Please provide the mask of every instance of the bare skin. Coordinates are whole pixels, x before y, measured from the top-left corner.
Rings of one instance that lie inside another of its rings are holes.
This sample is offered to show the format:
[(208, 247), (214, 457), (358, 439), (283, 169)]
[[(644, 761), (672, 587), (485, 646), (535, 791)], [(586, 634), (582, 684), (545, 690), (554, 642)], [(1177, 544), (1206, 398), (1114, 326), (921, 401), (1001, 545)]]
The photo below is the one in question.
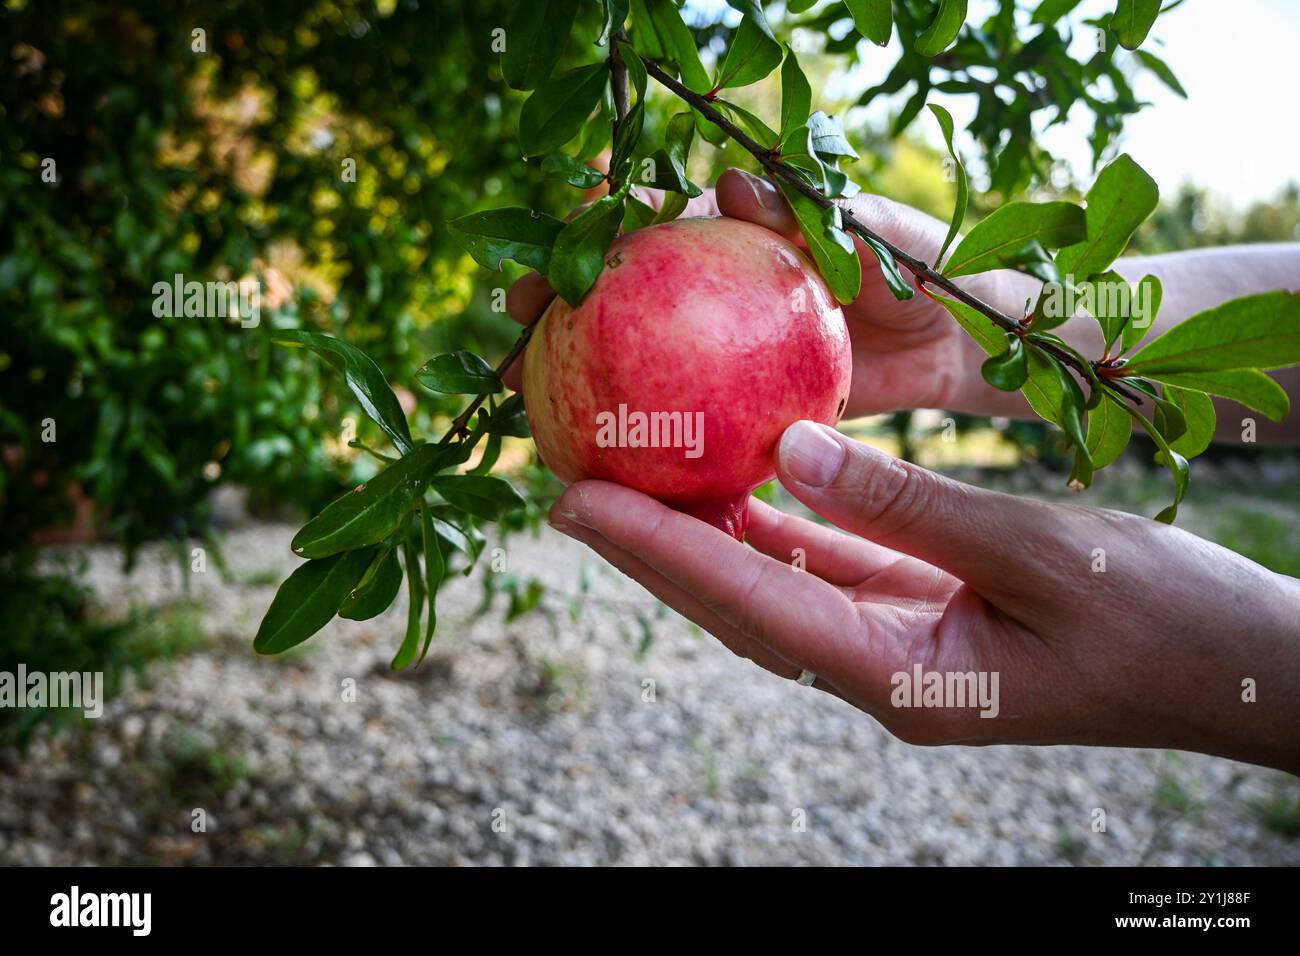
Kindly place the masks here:
[[(776, 460), (778, 479), (797, 499), (850, 534), (785, 515), (755, 499), (745, 544), (632, 490), (596, 480), (573, 484), (551, 510), (554, 527), (582, 541), (738, 654), (785, 678), (816, 673), (815, 686), (871, 714), (902, 739), (919, 744), (1063, 743), (1191, 749), (1300, 772), (1300, 583), (1187, 533), (1137, 516), (1100, 509), (1042, 503), (977, 489), (912, 466), (813, 423), (799, 422), (785, 431)], [(917, 407), (940, 407), (978, 414), (1028, 416), (1022, 398), (988, 388), (977, 372), (983, 354), (942, 309), (923, 297), (897, 303), (871, 267), (858, 300), (844, 310), (854, 342), (856, 368), (848, 415)], [(1120, 261), (1119, 270), (1132, 280), (1153, 271), (1168, 289), (1154, 335), (1202, 309), (1247, 293), (1300, 286), (1300, 246), (1262, 246)], [(894, 706), (895, 675), (918, 664), (926, 671), (999, 673), (999, 715), (983, 719), (976, 708)], [(794, 221), (770, 185), (732, 170), (691, 212), (733, 214), (793, 236)], [(945, 230), (937, 221), (878, 196), (853, 200), (854, 213), (903, 248), (932, 260)], [(971, 278), (972, 292), (1016, 315), (1037, 285), (1011, 272)], [(532, 276), (514, 285), (507, 299), (512, 316), (534, 322), (552, 296), (544, 281)], [(1073, 320), (1059, 330), (1088, 356), (1101, 353), (1090, 319)], [(1240, 438), (1240, 419), (1252, 413), (1226, 401), (1219, 408), (1224, 437)], [(1300, 425), (1268, 428), (1260, 417), (1259, 440), (1297, 441)], [(1293, 371), (1275, 375), (1294, 398), (1300, 385)]]

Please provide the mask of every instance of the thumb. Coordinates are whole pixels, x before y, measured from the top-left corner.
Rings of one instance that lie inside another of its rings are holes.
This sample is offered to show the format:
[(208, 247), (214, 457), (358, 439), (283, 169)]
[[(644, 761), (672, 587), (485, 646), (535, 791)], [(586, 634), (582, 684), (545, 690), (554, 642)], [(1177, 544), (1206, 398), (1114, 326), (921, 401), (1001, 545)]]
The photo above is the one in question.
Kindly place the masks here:
[[(1059, 551), (1060, 544), (1053, 532), (1055, 511), (1050, 505), (983, 490), (944, 477), (849, 439), (827, 426), (800, 420), (784, 431), (778, 450), (778, 474), (783, 484), (804, 504), (842, 528), (941, 568), (972, 585), (1006, 592), (1009, 578), (1004, 557), (1017, 552), (1032, 556)], [(1019, 580), (1038, 573), (1026, 567), (1009, 576)]]

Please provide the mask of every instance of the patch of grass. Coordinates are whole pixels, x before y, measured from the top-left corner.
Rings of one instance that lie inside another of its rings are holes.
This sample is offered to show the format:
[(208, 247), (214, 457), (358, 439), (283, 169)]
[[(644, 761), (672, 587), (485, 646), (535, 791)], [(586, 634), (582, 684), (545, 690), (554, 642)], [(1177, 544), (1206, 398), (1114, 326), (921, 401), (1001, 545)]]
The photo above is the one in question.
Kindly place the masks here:
[(1203, 803), (1199, 800), (1171, 773), (1163, 772), (1159, 778), (1154, 796), (1154, 807), (1180, 817), (1197, 815), (1203, 808)]
[(235, 787), (238, 783), (251, 777), (250, 767), (245, 757), (219, 744), (212, 743), (196, 732), (186, 729), (176, 734), (166, 755), (155, 761), (154, 767), (163, 790), (180, 803), (195, 802), (198, 806), (213, 796), (223, 796)]
[(246, 587), (265, 587), (278, 585), (285, 576), (277, 567), (267, 567), (246, 573), (240, 577), (240, 583)]
[(1295, 521), (1256, 510), (1243, 508), (1224, 508), (1214, 529), (1214, 538), (1216, 542), (1276, 572), (1300, 578), (1300, 549), (1296, 546), (1294, 530)]
[(1071, 863), (1078, 863), (1082, 858), (1086, 849), (1086, 845), (1083, 839), (1076, 832), (1062, 828), (1057, 835), (1056, 846), (1060, 855)]
[(1289, 839), (1300, 837), (1300, 793), (1292, 794), (1278, 793), (1269, 799), (1256, 802), (1252, 807), (1264, 827)]

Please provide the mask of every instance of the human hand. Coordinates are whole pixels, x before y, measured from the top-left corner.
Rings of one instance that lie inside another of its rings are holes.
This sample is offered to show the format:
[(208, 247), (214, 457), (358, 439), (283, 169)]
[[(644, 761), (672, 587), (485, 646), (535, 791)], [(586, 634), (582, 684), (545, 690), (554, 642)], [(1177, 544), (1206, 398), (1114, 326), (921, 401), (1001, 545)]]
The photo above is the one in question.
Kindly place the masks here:
[[(780, 512), (755, 499), (745, 545), (630, 488), (588, 480), (571, 486), (550, 510), (555, 528), (585, 543), (666, 603), (714, 634), (735, 653), (791, 680), (806, 670), (817, 675), (814, 686), (865, 710), (902, 739), (918, 744), (1065, 743), (1195, 749), (1300, 772), (1300, 584), (1176, 528), (1119, 512), (1032, 501), (972, 488), (895, 459), (819, 425), (800, 421), (785, 432), (778, 453), (778, 477), (802, 503), (862, 539)], [(996, 716), (981, 717), (976, 707), (894, 707), (897, 674), (912, 675), (916, 666), (929, 673), (997, 675)], [(1246, 678), (1257, 684), (1257, 702), (1242, 701)], [(791, 563), (802, 552), (805, 570)]]

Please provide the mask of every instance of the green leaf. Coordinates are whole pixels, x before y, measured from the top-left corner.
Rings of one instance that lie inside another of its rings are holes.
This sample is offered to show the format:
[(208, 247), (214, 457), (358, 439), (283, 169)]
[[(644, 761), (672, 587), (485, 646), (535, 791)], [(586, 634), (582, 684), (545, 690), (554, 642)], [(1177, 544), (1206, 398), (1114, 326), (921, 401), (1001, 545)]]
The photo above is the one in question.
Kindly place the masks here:
[(1102, 330), (1105, 350), (1110, 355), (1113, 344), (1118, 340), (1132, 317), (1134, 304), (1134, 292), (1127, 280), (1114, 271), (1108, 271), (1078, 285), (1078, 290), (1082, 298), (1082, 303), (1090, 314), (1095, 318)]
[(1216, 429), (1216, 414), (1212, 399), (1203, 392), (1164, 384), (1164, 397), (1181, 411), (1186, 428), (1177, 440), (1171, 441), (1171, 448), (1189, 460), (1201, 454), (1211, 443)]
[(783, 64), (781, 70), (781, 115), (780, 130), (782, 137), (791, 130), (807, 123), (811, 109), (812, 95), (810, 84), (799, 65), (793, 50), (787, 45)]
[(1163, 287), (1158, 277), (1148, 274), (1141, 279), (1136, 288), (1138, 298), (1136, 304), (1139, 308), (1135, 309), (1133, 317), (1124, 327), (1121, 338), (1121, 355), (1138, 344), (1155, 324), (1162, 303)]
[[(664, 146), (652, 154), (649, 160), (652, 177), (638, 180), (646, 185), (692, 197), (701, 195), (702, 190), (688, 179), (686, 169), (695, 129), (694, 118), (690, 112), (677, 113), (669, 120), (665, 131)], [(642, 167), (644, 173), (645, 164), (643, 160)]]
[(307, 640), (332, 619), (366, 572), (376, 553), (376, 549), (366, 548), (307, 562), (298, 567), (280, 587), (260, 625), (254, 641), (254, 649), (260, 654), (274, 654), (282, 652)]
[(824, 158), (832, 159), (839, 157), (857, 159), (858, 155), (845, 136), (842, 121), (819, 110), (812, 113), (808, 118), (807, 126), (810, 132), (811, 147), (814, 153)]
[(525, 506), (526, 502), (508, 482), (495, 476), (449, 475), (437, 477), (431, 482), (432, 486), (446, 501), (472, 515), (495, 522), (505, 513)]
[(532, 0), (532, 2), (512, 4), (505, 25), (506, 48), (501, 57), (502, 75), (511, 87), (521, 90), (532, 90), (546, 81), (563, 53), (578, 10), (578, 0)]
[(634, 31), (634, 48), (648, 58), (676, 65), (684, 85), (698, 93), (707, 93), (711, 86), (708, 74), (701, 63), (694, 37), (682, 18), (676, 4), (671, 0), (632, 0)]
[(914, 294), (913, 288), (899, 268), (891, 252), (877, 240), (867, 236), (861, 236), (862, 241), (874, 254), (879, 264), (882, 276), (889, 290), (896, 300), (903, 301), (911, 299)]
[(598, 45), (606, 45), (611, 37), (616, 34), (622, 29), (629, 13), (630, 0), (603, 0), (605, 11), (605, 17), (601, 33), (597, 41)]
[(892, 0), (845, 0), (845, 4), (848, 9), (857, 30), (862, 36), (879, 46), (885, 46), (890, 39), (893, 23)]
[(1017, 391), (1023, 387), (1028, 377), (1028, 353), (1021, 338), (1013, 333), (1006, 333), (1006, 349), (1000, 354), (991, 355), (981, 366), (982, 377), (992, 386), (1004, 391)]
[(1280, 423), (1289, 415), (1290, 402), (1287, 393), (1276, 381), (1258, 369), (1249, 368), (1213, 372), (1159, 373), (1152, 374), (1151, 378), (1166, 385), (1205, 392), (1238, 402)]
[(630, 161), (636, 145), (639, 140), (644, 123), (644, 100), (640, 100), (633, 106), (624, 119), (617, 127), (612, 146), (610, 165), (613, 181), (627, 180), (627, 165)]
[(624, 217), (621, 228), (625, 235), (647, 226), (653, 223), (658, 213), (656, 209), (630, 193), (625, 206)]
[(941, 0), (939, 9), (934, 19), (916, 40), (913, 48), (916, 53), (925, 57), (933, 57), (944, 51), (956, 38), (965, 21), (967, 10), (967, 0)]
[(346, 384), (365, 412), (390, 438), (400, 453), (408, 454), (414, 445), (405, 416), (396, 397), (379, 368), (365, 353), (343, 341), (318, 333), (300, 330), (276, 332), (274, 342), (284, 346), (309, 348), (344, 374)]
[(1118, 0), (1115, 13), (1111, 19), (1111, 26), (1115, 31), (1122, 46), (1130, 50), (1136, 49), (1146, 37), (1158, 16), (1163, 0)]
[(434, 532), (430, 513), (427, 506), (422, 506), (420, 510), (426, 579), (425, 593), (428, 609), (424, 640), (417, 665), (423, 661), (431, 643), (437, 626), (436, 605), (437, 593), (446, 573), (446, 565)]
[(1007, 260), (1019, 254), (1033, 241), (1049, 248), (1071, 246), (1085, 236), (1086, 216), (1084, 211), (1072, 203), (1058, 201), (1044, 203), (1012, 202), (1004, 204), (974, 226), (953, 252), (943, 269), (945, 276), (956, 277), (1005, 267)]
[(732, 39), (713, 85), (714, 90), (742, 87), (756, 82), (764, 78), (780, 65), (782, 58), (782, 47), (775, 39), (757, 0), (748, 0), (742, 4), (737, 4), (745, 13)]
[(647, 95), (648, 75), (644, 64), (640, 56), (631, 44), (621, 40), (617, 45), (620, 58), (627, 70), (629, 77), (637, 94), (638, 101), (644, 101)]
[(1153, 416), (1153, 423), (1165, 439), (1172, 444), (1184, 435), (1187, 430), (1187, 423), (1181, 408), (1175, 403), (1163, 397), (1152, 396), (1155, 409)]
[(1136, 55), (1143, 64), (1152, 72), (1171, 90), (1179, 96), (1186, 99), (1187, 93), (1171, 69), (1162, 59), (1144, 50), (1137, 50)]
[(563, 222), (549, 215), (521, 207), (507, 207), (472, 214), (450, 221), (448, 227), (451, 234), (481, 266), (500, 272), (502, 260), (511, 259), (542, 274), (547, 273), (553, 244), (564, 226)]
[(1083, 429), (1084, 396), (1078, 382), (1064, 364), (1044, 353), (1039, 353), (1051, 366), (1060, 384), (1060, 398), (1058, 417), (1054, 419), (1082, 452), (1089, 466), (1095, 468), (1095, 464), (1091, 459)]
[(469, 351), (460, 351), (439, 355), (422, 366), (416, 373), (417, 380), (432, 391), (449, 394), (480, 394), (501, 392), (504, 386), (494, 370), (483, 358)]
[(662, 205), (652, 220), (650, 224), (658, 224), (675, 220), (686, 208), (689, 201), (687, 196), (683, 193), (670, 191), (664, 194)]
[(1076, 283), (1108, 269), (1124, 250), (1134, 232), (1156, 207), (1159, 197), (1157, 185), (1146, 172), (1125, 154), (1119, 157), (1103, 169), (1087, 195), (1086, 222), (1086, 239), (1062, 249), (1057, 256), (1057, 266), (1063, 276), (1073, 276)]
[(828, 226), (825, 217), (827, 211), (807, 196), (778, 179), (777, 183), (794, 213), (812, 256), (832, 293), (840, 303), (849, 303), (855, 299), (860, 289), (862, 270), (852, 238), (834, 225)]
[(464, 449), (461, 445), (449, 444), (423, 444), (379, 473), (369, 481), (332, 502), (298, 532), (291, 542), (291, 549), (303, 558), (319, 558), (378, 542), (395, 532), (419, 500), (431, 478), (440, 470), (463, 461)]
[(557, 150), (578, 134), (599, 103), (608, 83), (609, 73), (604, 64), (597, 62), (546, 82), (538, 87), (521, 108), (518, 133), (520, 147), (526, 157), (537, 156)]
[(969, 195), (969, 189), (967, 173), (954, 147), (954, 124), (951, 116), (947, 110), (935, 104), (930, 104), (929, 107), (940, 125), (950, 157), (955, 165), (957, 180), (956, 200), (949, 228), (935, 262), (937, 269), (951, 244), (959, 232), (965, 216)]
[(781, 137), (756, 115), (735, 103), (718, 98), (714, 103), (716, 107), (735, 122), (760, 145), (766, 148), (771, 148), (781, 141)]
[(1093, 470), (1100, 470), (1114, 462), (1123, 452), (1130, 442), (1133, 421), (1124, 410), (1122, 400), (1115, 397), (1114, 393), (1106, 389), (1103, 401), (1088, 413), (1086, 445)]
[(403, 574), (394, 545), (380, 551), (356, 587), (342, 603), (338, 611), (340, 617), (358, 621), (369, 620), (381, 614), (391, 606), (401, 586)]
[(599, 185), (605, 178), (603, 173), (565, 153), (552, 153), (543, 160), (541, 169), (545, 173), (579, 189), (590, 189)]
[(1175, 372), (1208, 372), (1247, 368), (1272, 369), (1300, 363), (1300, 293), (1277, 291), (1237, 298), (1195, 315), (1170, 329), (1137, 352), (1125, 366), (1125, 372), (1142, 375)]
[(1158, 460), (1168, 468), (1175, 481), (1175, 501), (1156, 516), (1155, 520), (1165, 523), (1172, 523), (1176, 518), (1178, 507), (1186, 494), (1190, 475), (1190, 466), (1186, 458), (1173, 450), (1158, 429), (1137, 410), (1126, 404), (1121, 406), (1128, 414), (1146, 430), (1159, 449)]
[(548, 277), (553, 288), (571, 306), (578, 306), (604, 269), (605, 254), (616, 237), (624, 215), (624, 202), (630, 182), (625, 182), (620, 191), (600, 198), (566, 225), (556, 239)]
[(1079, 4), (1082, 0), (1041, 0), (1031, 19), (1032, 24), (1054, 24), (1067, 15)]
[(488, 425), (489, 434), (526, 438), (531, 435), (525, 411), (523, 396), (517, 393), (508, 397), (491, 415)]
[(420, 646), (420, 625), (424, 600), (424, 588), (418, 556), (414, 546), (408, 538), (402, 544), (408, 587), (408, 621), (404, 639), (390, 665), (391, 669), (401, 671), (413, 663)]

